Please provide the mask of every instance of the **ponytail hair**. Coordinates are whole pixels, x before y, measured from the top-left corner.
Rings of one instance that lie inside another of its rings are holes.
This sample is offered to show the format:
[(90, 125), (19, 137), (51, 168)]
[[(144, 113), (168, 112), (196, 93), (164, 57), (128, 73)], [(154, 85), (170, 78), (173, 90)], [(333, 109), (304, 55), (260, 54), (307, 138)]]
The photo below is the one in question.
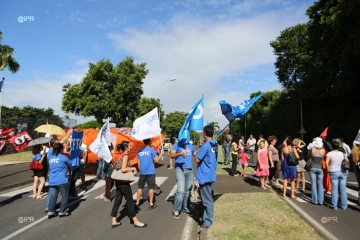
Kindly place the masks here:
[(56, 142), (55, 144), (54, 142), (53, 149), (53, 155), (58, 156), (58, 154), (60, 154), (62, 152), (63, 148), (63, 144)]
[(124, 151), (129, 147), (130, 143), (129, 141), (122, 141), (121, 143), (117, 145), (117, 151)]

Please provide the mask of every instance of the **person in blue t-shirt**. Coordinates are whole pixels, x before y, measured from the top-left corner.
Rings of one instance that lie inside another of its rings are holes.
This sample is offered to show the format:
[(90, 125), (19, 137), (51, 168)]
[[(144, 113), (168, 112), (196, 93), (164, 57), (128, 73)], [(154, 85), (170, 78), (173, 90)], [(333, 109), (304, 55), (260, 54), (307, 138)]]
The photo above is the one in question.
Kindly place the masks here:
[(49, 201), (48, 218), (50, 219), (55, 216), (55, 208), (59, 191), (62, 197), (60, 205), (59, 217), (69, 216), (71, 213), (66, 212), (68, 205), (68, 199), (69, 185), (67, 175), (67, 169), (71, 167), (71, 163), (66, 155), (62, 155), (63, 145), (59, 143), (55, 143), (53, 147), (53, 151), (52, 155), (49, 160), (49, 173), (50, 171), (49, 178)]
[(146, 146), (140, 149), (137, 155), (138, 161), (138, 167), (140, 175), (138, 183), (137, 199), (136, 204), (137, 209), (139, 209), (140, 199), (142, 195), (145, 184), (146, 182), (149, 190), (149, 210), (155, 209), (157, 206), (153, 203), (154, 197), (154, 190), (156, 185), (155, 180), (156, 175), (154, 162), (157, 163), (160, 161), (164, 154), (164, 150), (162, 148), (159, 156), (158, 157), (154, 149), (150, 147), (151, 145), (151, 139), (142, 140)]
[(200, 149), (196, 155), (196, 162), (198, 163), (196, 175), (196, 179), (199, 184), (199, 190), (200, 194), (203, 204), (204, 210), (203, 219), (203, 223), (200, 230), (204, 230), (212, 226), (214, 211), (213, 189), (212, 185), (216, 182), (216, 171), (218, 163), (218, 146), (216, 142), (213, 138), (214, 130), (212, 126), (205, 126), (204, 129), (204, 137), (206, 142), (202, 144)]
[(173, 211), (173, 217), (178, 220), (183, 206), (183, 212), (190, 215), (190, 211), (188, 207), (190, 192), (193, 182), (192, 159), (193, 156), (196, 157), (196, 151), (193, 145), (189, 143), (186, 143), (186, 138), (180, 141), (175, 143), (174, 144), (171, 150), (170, 157), (175, 159), (175, 171), (177, 187), (177, 191), (175, 195)]

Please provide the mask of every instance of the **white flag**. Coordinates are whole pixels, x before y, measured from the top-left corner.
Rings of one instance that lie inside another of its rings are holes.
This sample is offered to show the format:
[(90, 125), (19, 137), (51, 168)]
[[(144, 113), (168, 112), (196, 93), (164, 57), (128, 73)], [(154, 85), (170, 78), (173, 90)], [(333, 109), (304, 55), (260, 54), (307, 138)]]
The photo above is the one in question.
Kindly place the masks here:
[(150, 138), (161, 135), (160, 120), (159, 121), (158, 111), (157, 107), (151, 111), (143, 116), (135, 120), (133, 124), (133, 128), (131, 134), (131, 136), (138, 140), (142, 140)]
[(101, 131), (100, 131), (97, 137), (94, 141), (89, 147), (89, 149), (93, 152), (98, 155), (99, 158), (103, 158), (106, 162), (110, 162), (112, 159), (112, 155), (106, 143), (104, 136), (101, 136)]
[(111, 138), (110, 132), (109, 121), (107, 121), (103, 126), (100, 131), (101, 135), (105, 138), (105, 143), (106, 141), (107, 146), (111, 146), (112, 141)]

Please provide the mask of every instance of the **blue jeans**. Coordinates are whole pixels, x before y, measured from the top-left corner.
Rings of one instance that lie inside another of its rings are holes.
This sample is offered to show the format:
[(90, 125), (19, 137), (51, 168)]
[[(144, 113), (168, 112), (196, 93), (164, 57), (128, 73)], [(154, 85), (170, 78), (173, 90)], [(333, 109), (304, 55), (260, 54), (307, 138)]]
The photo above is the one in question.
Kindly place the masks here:
[(104, 161), (101, 157), (98, 161), (97, 176), (98, 179), (100, 179), (102, 174), (103, 164)]
[(230, 163), (230, 146), (222, 146), (224, 158), (224, 164)]
[(177, 191), (175, 196), (174, 203), (173, 211), (175, 214), (175, 212), (179, 213), (182, 209), (183, 206), (184, 213), (185, 212), (189, 213), (190, 211), (188, 207), (189, 205), (190, 192), (193, 182), (193, 173), (192, 169), (184, 169), (177, 167), (175, 170), (176, 179), (177, 187)]
[(204, 209), (203, 220), (203, 227), (211, 227), (213, 221), (214, 211), (214, 203), (213, 194), (212, 183), (208, 183), (201, 185), (200, 183), (199, 186), (199, 190), (203, 205)]
[(310, 172), (311, 179), (312, 195), (312, 203), (314, 204), (318, 204), (322, 205), (324, 202), (324, 196), (323, 179), (324, 173), (323, 175), (323, 170), (318, 168), (312, 168)]
[(331, 190), (332, 196), (331, 195), (332, 208), (336, 211), (338, 207), (339, 189), (340, 191), (340, 208), (344, 209), (344, 211), (347, 207), (347, 199), (346, 184), (348, 173), (348, 172), (337, 171), (335, 172), (330, 172), (330, 177), (332, 188), (332, 192)]
[(54, 186), (50, 186), (49, 193), (50, 191), (49, 198), (50, 198), (49, 202), (50, 202), (49, 206), (48, 215), (54, 215), (55, 213), (55, 209), (58, 196), (59, 191), (60, 192), (62, 199), (61, 199), (59, 215), (63, 215), (65, 214), (68, 207), (69, 184), (70, 183), (65, 183), (65, 184)]
[(51, 196), (50, 198), (51, 193), (50, 188), (49, 186), (48, 195), (46, 201), (45, 212), (48, 212), (50, 203), (50, 200)]

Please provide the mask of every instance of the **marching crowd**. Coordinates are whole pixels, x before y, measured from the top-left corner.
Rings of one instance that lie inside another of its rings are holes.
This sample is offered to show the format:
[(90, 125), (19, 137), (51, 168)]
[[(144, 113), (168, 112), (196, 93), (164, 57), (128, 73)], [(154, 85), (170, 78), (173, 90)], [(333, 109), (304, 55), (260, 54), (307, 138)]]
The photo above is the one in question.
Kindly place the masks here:
[[(156, 173), (155, 164), (161, 160), (165, 152), (161, 148), (158, 153), (152, 148), (151, 139), (145, 139), (143, 148), (138, 151), (137, 156), (138, 161), (137, 166), (130, 166), (130, 160), (128, 155), (132, 150), (132, 142), (124, 141), (117, 146), (115, 151), (121, 152), (120, 157), (109, 163), (100, 158), (97, 171), (98, 179), (103, 178), (105, 182), (105, 191), (104, 198), (106, 202), (111, 201), (110, 196), (111, 190), (115, 184), (116, 194), (111, 214), (112, 220), (112, 229), (122, 224), (116, 220), (123, 197), (125, 198), (128, 216), (136, 228), (143, 228), (149, 226), (137, 219), (136, 214), (140, 208), (140, 200), (146, 183), (149, 190), (149, 210), (157, 209), (157, 205), (154, 202), (154, 196)], [(55, 139), (44, 145), (34, 145), (33, 150), (33, 162), (42, 165), (41, 170), (34, 170), (34, 179), (33, 198), (42, 199), (41, 194), (47, 177), (49, 190), (45, 208), (49, 219), (57, 216), (62, 217), (71, 216), (68, 207), (68, 197), (77, 197), (75, 190), (75, 183), (79, 177), (82, 179), (83, 189), (86, 190), (85, 181), (85, 169), (87, 146), (82, 144), (79, 156), (70, 159), (70, 144), (68, 140), (72, 133), (70, 130), (62, 140)], [(197, 164), (196, 180), (199, 184), (199, 191), (204, 209), (202, 229), (209, 228), (213, 223), (214, 205), (212, 185), (216, 182), (217, 155), (218, 151), (216, 142), (213, 138), (214, 130), (212, 126), (206, 126), (203, 131), (205, 141), (197, 151), (192, 144), (184, 139), (173, 143), (169, 152), (169, 158), (174, 160), (177, 189), (174, 200), (173, 217), (179, 219), (180, 213), (191, 214), (189, 206), (190, 191), (193, 184), (193, 156)], [(139, 177), (136, 203), (134, 201), (130, 183), (134, 181), (134, 176), (139, 170)], [(61, 195), (60, 210), (56, 213), (56, 204), (59, 191)], [(113, 146), (109, 146), (110, 151), (114, 151)]]
[[(237, 169), (237, 164), (242, 164), (242, 170), (241, 175), (246, 177), (246, 166), (248, 166), (248, 161), (254, 162), (255, 147), (258, 146), (256, 168), (256, 176), (259, 177), (261, 188), (265, 190), (272, 188), (274, 178), (275, 187), (283, 190), (283, 197), (286, 197), (288, 183), (290, 183), (291, 189), (291, 198), (296, 198), (295, 193), (295, 189), (305, 192), (305, 171), (309, 172), (311, 179), (312, 203), (316, 205), (324, 205), (324, 195), (331, 191), (331, 206), (335, 211), (339, 207), (344, 210), (347, 209), (347, 199), (346, 184), (352, 158), (354, 170), (359, 186), (360, 184), (360, 142), (354, 142), (352, 152), (343, 139), (334, 139), (330, 142), (320, 137), (314, 139), (308, 146), (307, 162), (305, 159), (305, 150), (306, 144), (299, 138), (292, 139), (290, 136), (286, 136), (285, 140), (278, 144), (277, 138), (270, 135), (267, 142), (261, 134), (258, 141), (251, 135), (245, 144), (243, 135), (239, 140), (235, 137), (233, 138), (226, 129), (222, 135), (222, 145), (225, 165), (230, 164), (230, 153), (231, 151), (232, 165), (231, 172), (233, 176), (238, 176)], [(284, 184), (279, 184), (280, 174), (281, 170)], [(358, 203), (360, 206), (360, 191), (359, 189)], [(300, 182), (302, 183), (300, 190)]]

